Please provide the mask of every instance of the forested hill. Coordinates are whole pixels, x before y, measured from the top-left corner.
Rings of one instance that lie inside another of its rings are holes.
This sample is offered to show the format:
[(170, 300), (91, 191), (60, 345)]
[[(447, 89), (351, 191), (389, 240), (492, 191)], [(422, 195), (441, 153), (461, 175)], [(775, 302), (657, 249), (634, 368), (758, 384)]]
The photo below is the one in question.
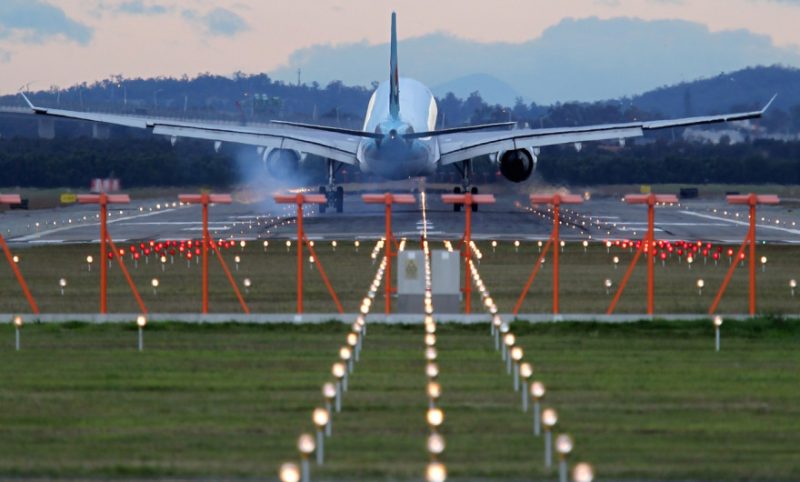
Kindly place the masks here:
[(778, 110), (789, 111), (793, 108), (800, 107), (800, 69), (772, 66), (774, 67), (756, 67), (719, 75), (716, 77), (660, 88), (632, 98), (633, 104), (641, 110), (660, 113), (671, 117), (723, 112), (736, 108), (759, 108), (775, 94), (779, 94), (774, 106)]

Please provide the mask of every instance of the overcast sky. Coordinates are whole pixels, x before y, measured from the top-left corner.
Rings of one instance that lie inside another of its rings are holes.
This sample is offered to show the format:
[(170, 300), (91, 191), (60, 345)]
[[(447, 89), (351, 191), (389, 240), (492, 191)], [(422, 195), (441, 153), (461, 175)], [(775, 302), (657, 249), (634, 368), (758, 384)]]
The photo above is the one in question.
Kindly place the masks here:
[(321, 44), (339, 44), (365, 41), (371, 44), (387, 42), (390, 11), (398, 11), (400, 40), (440, 31), (477, 42), (523, 42), (539, 37), (543, 31), (565, 19), (631, 17), (646, 19), (682, 19), (706, 25), (712, 32), (742, 29), (768, 36), (777, 47), (800, 52), (800, 0), (557, 0), (499, 0), (485, 1), (443, 0), (334, 0), (0, 0), (0, 93), (11, 93), (30, 81), (35, 91), (55, 85), (64, 87), (83, 81), (89, 82), (117, 74), (128, 76), (177, 76), (207, 72), (227, 75), (235, 71), (271, 72), (285, 65), (294, 50)]

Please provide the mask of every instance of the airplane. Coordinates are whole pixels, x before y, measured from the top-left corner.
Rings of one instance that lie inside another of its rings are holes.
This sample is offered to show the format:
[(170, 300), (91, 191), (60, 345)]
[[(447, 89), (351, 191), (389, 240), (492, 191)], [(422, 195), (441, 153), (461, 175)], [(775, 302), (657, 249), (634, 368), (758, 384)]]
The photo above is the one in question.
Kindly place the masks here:
[(390, 75), (388, 81), (381, 82), (370, 98), (362, 130), (284, 121), (271, 121), (270, 125), (252, 126), (236, 126), (203, 122), (189, 122), (153, 117), (72, 111), (35, 106), (25, 94), (20, 93), (34, 114), (147, 129), (154, 134), (168, 136), (174, 144), (179, 137), (213, 140), (217, 151), (225, 142), (255, 146), (270, 173), (277, 177), (284, 177), (298, 171), (306, 153), (326, 158), (328, 183), (318, 190), (327, 196), (328, 204), (320, 206), (320, 212), (333, 207), (338, 213), (343, 211), (344, 189), (336, 184), (335, 174), (345, 164), (390, 180), (432, 175), (439, 168), (452, 165), (461, 173), (461, 185), (452, 189), (455, 193), (480, 191), (472, 182), (473, 163), (475, 158), (488, 155), (506, 179), (518, 183), (527, 180), (535, 169), (541, 147), (571, 143), (579, 151), (583, 142), (617, 139), (622, 145), (625, 139), (642, 136), (648, 131), (759, 118), (766, 112), (776, 96), (762, 109), (757, 111), (653, 121), (555, 128), (520, 128), (514, 122), (436, 129), (437, 109), (436, 99), (428, 88), (417, 80), (399, 77), (397, 48), (396, 13), (391, 14)]

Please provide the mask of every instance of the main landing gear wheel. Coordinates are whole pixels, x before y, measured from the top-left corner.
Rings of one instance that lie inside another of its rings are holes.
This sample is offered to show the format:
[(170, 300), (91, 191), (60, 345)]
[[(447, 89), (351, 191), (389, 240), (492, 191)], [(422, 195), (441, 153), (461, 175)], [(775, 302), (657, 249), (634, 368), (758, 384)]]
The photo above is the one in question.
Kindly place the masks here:
[(343, 187), (340, 186), (336, 188), (335, 195), (335, 208), (337, 213), (342, 213), (343, 211), (344, 191)]
[(319, 205), (319, 213), (324, 214), (328, 208), (336, 209), (334, 210), (338, 213), (343, 213), (344, 197), (344, 191), (343, 187), (339, 186), (334, 189), (333, 187), (329, 188), (325, 186), (319, 186), (319, 193), (325, 196), (327, 203)]

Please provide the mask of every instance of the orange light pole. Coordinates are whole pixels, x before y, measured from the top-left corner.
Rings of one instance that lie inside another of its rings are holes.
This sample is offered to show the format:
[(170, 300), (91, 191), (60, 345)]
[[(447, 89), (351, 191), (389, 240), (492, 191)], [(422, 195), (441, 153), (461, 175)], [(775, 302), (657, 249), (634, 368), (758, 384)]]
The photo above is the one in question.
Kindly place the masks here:
[(494, 195), (490, 194), (475, 194), (467, 193), (465, 194), (442, 194), (442, 201), (446, 204), (463, 204), (466, 215), (464, 239), (463, 240), (463, 252), (466, 267), (464, 281), (465, 311), (467, 315), (471, 313), (471, 277), (468, 271), (471, 264), (471, 215), (473, 205), (488, 204), (492, 204), (496, 201)]
[[(534, 204), (548, 204), (553, 206), (553, 230), (549, 241), (553, 250), (553, 314), (557, 315), (560, 311), (559, 305), (560, 275), (559, 259), (560, 247), (559, 229), (560, 223), (560, 204), (579, 204), (583, 202), (582, 196), (566, 194), (564, 195), (559, 194), (553, 195), (530, 195), (530, 201)], [(527, 289), (523, 294), (522, 299), (527, 292)]]
[[(108, 314), (107, 303), (108, 251), (108, 246), (110, 239), (107, 226), (108, 204), (126, 204), (130, 203), (130, 197), (126, 194), (113, 194), (99, 193), (101, 194), (78, 195), (78, 202), (82, 204), (99, 204), (100, 208), (100, 226), (101, 230), (100, 243), (101, 252), (100, 257), (101, 261), (100, 266), (101, 283), (100, 290), (100, 314)], [(114, 252), (112, 256), (119, 256), (119, 253)], [(125, 273), (124, 265), (120, 263)], [(135, 286), (131, 285), (132, 288), (135, 292)]]
[(385, 246), (386, 267), (385, 284), (385, 315), (388, 316), (391, 311), (391, 297), (393, 290), (391, 283), (392, 273), (392, 257), (396, 257), (397, 253), (392, 248), (394, 238), (392, 233), (391, 220), (393, 204), (415, 204), (416, 200), (414, 196), (410, 194), (392, 194), (387, 192), (383, 194), (366, 194), (361, 196), (364, 203), (371, 204), (385, 204)]
[[(760, 204), (767, 205), (775, 205), (780, 203), (780, 198), (776, 195), (757, 195), (752, 193), (745, 195), (730, 195), (726, 197), (729, 204), (749, 206), (749, 227), (748, 232), (736, 256), (736, 260), (740, 259), (744, 252), (749, 243), (749, 312), (750, 316), (755, 316), (756, 310), (756, 206)], [(739, 262), (733, 262), (730, 267), (716, 296), (709, 310), (709, 314), (714, 314)]]
[(232, 198), (230, 194), (215, 194), (204, 193), (200, 194), (185, 194), (179, 195), (179, 201), (188, 204), (202, 204), (202, 233), (203, 237), (202, 260), (202, 313), (207, 314), (209, 310), (209, 275), (208, 256), (211, 240), (208, 225), (209, 214), (208, 212), (209, 204), (228, 204), (232, 203)]
[[(8, 246), (1, 233), (0, 235), (0, 245), (15, 276), (22, 289), (25, 296), (34, 314), (39, 314), (40, 312), (37, 304), (31, 293), (19, 268), (15, 262)], [(0, 195), (0, 204), (15, 205), (21, 204), (21, 197), (18, 195)]]
[(647, 303), (647, 312), (651, 317), (654, 313), (654, 256), (655, 246), (654, 223), (655, 207), (658, 203), (667, 204), (677, 203), (679, 199), (674, 195), (662, 195), (650, 193), (652, 194), (635, 194), (625, 196), (625, 202), (629, 204), (646, 204), (648, 208), (648, 227), (647, 232), (622, 281), (607, 311), (607, 316), (612, 314), (621, 296), (637, 262), (643, 251), (647, 257), (647, 276), (648, 280)]
[(297, 208), (297, 306), (297, 314), (303, 314), (303, 262), (302, 245), (305, 243), (318, 268), (321, 277), (334, 302), (339, 313), (343, 314), (343, 309), (336, 293), (329, 281), (322, 265), (308, 239), (306, 238), (303, 227), (303, 204), (327, 204), (326, 196), (321, 194), (302, 194), (301, 193), (288, 195), (275, 195), (274, 199), (277, 203), (284, 204), (296, 204)]

